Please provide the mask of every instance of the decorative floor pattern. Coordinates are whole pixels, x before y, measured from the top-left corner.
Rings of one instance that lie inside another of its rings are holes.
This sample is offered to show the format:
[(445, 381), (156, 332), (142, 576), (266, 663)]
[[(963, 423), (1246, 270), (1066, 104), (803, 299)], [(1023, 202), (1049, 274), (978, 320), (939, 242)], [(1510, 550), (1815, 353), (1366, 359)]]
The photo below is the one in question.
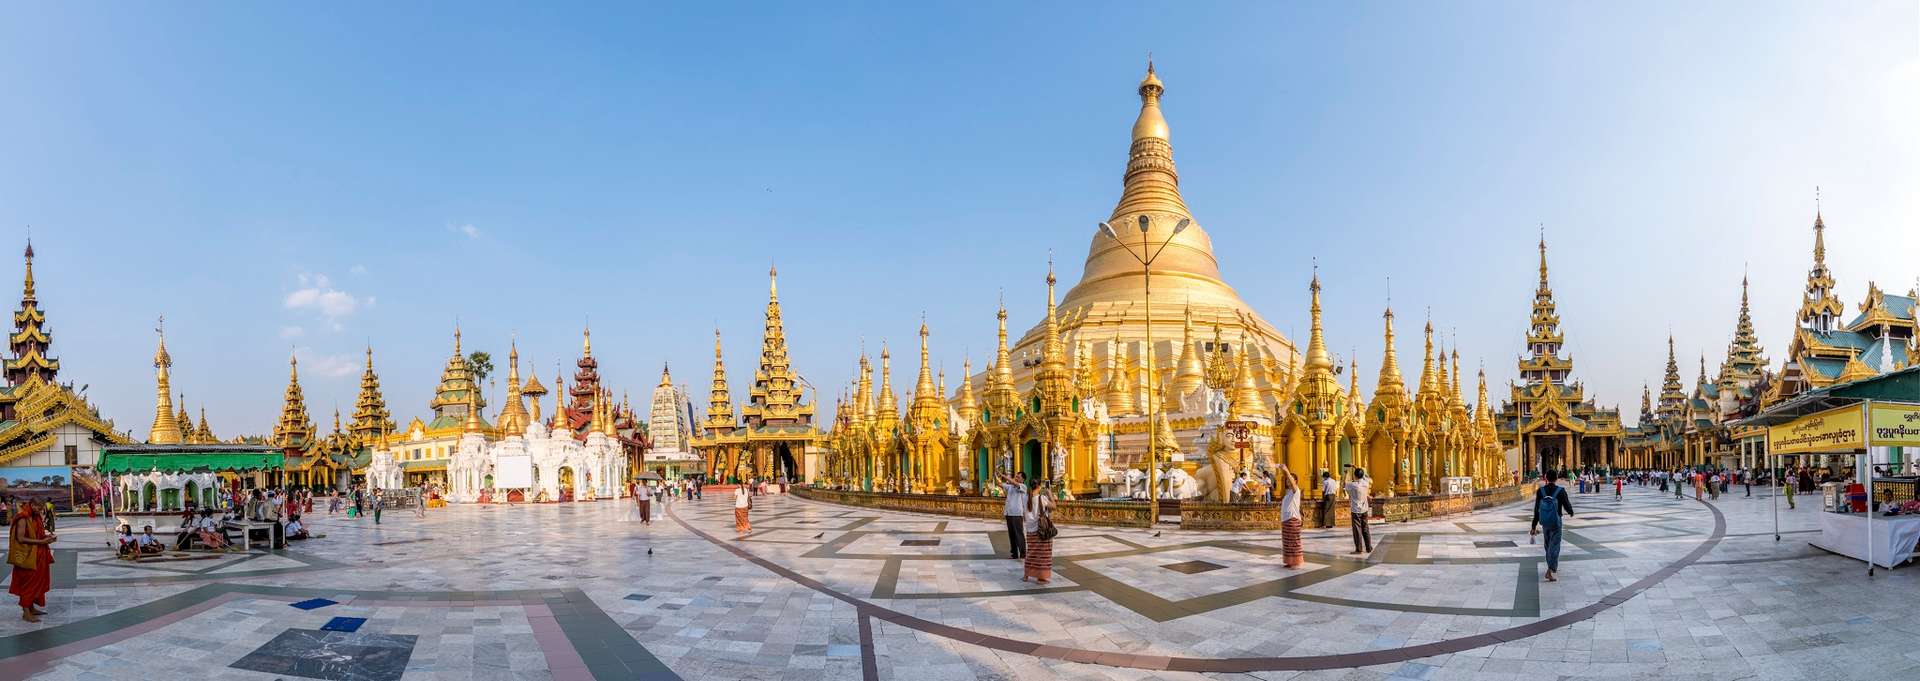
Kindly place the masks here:
[[(1601, 495), (1577, 496), (1567, 535), (1560, 583), (1541, 584), (1539, 546), (1528, 542), (1524, 505), (1436, 521), (1375, 526), (1376, 551), (1355, 557), (1343, 532), (1308, 532), (1308, 564), (1292, 572), (1281, 566), (1278, 533), (1062, 528), (1051, 585), (1025, 583), (999, 523), (839, 507), (779, 495), (756, 502), (753, 534), (735, 536), (729, 499), (667, 503), (670, 521), (641, 527), (616, 503), (437, 509), (426, 518), (314, 519), (326, 536), (285, 550), (150, 564), (117, 562), (79, 522), (62, 528), (55, 590), (44, 623), (0, 622), (0, 678), (140, 679), (179, 675), (217, 679), (845, 679), (1248, 678), (1437, 679), (1642, 678), (1891, 678), (1920, 670), (1920, 628), (1906, 624), (1920, 593), (1920, 569), (1905, 567), (1866, 580), (1861, 565), (1805, 546), (1818, 518), (1807, 509), (1781, 513), (1782, 541), (1774, 541), (1770, 498), (1723, 498), (1713, 505), (1632, 489), (1623, 503)], [(288, 605), (325, 600), (309, 611)]]

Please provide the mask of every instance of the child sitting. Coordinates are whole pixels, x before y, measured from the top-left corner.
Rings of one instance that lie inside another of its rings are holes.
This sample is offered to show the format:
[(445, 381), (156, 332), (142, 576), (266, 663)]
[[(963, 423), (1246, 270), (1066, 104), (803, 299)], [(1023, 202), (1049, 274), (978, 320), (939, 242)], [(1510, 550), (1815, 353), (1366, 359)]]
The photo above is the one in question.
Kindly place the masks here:
[(290, 541), (309, 538), (309, 533), (301, 519), (300, 515), (296, 513), (290, 516), (290, 519), (285, 527), (285, 539)]
[(132, 533), (130, 526), (126, 525), (120, 525), (117, 540), (117, 555), (122, 558), (131, 559), (138, 556), (138, 540)]
[(143, 533), (137, 539), (137, 550), (140, 555), (161, 555), (164, 551), (164, 547), (154, 534), (151, 524), (143, 527)]

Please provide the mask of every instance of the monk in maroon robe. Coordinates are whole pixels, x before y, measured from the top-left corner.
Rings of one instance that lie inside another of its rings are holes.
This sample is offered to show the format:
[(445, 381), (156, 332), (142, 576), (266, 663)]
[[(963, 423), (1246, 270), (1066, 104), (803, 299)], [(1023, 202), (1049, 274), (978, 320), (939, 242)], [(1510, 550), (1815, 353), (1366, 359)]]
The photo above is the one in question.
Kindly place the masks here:
[(54, 560), (50, 547), (57, 537), (48, 531), (42, 511), (35, 504), (27, 503), (17, 515), (11, 527), (9, 553), (9, 561), (13, 567), (10, 593), (19, 597), (23, 620), (37, 623), (44, 612), (34, 606), (45, 606), (47, 593), (51, 587), (51, 566)]

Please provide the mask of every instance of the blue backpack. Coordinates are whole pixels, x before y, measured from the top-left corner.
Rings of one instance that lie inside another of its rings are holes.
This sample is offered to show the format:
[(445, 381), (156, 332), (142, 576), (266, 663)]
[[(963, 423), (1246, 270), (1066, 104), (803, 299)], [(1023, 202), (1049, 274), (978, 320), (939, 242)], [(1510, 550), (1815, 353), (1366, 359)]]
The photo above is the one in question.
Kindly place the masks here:
[(1540, 526), (1548, 530), (1559, 530), (1562, 526), (1562, 519), (1560, 514), (1559, 497), (1561, 490), (1557, 485), (1551, 485), (1542, 488), (1536, 502), (1536, 512)]

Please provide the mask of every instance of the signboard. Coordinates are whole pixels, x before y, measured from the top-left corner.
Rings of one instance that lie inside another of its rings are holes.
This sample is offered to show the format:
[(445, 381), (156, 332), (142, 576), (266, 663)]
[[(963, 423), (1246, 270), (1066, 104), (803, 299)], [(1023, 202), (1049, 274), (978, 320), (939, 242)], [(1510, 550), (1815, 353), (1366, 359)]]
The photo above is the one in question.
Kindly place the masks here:
[(523, 489), (533, 487), (531, 456), (524, 455), (500, 455), (495, 462), (493, 488), (498, 489)]
[(1864, 450), (1866, 445), (1862, 430), (1863, 420), (1860, 406), (1854, 405), (1808, 415), (1782, 425), (1770, 427), (1768, 433), (1772, 451), (1778, 454), (1841, 453)]
[(1255, 424), (1243, 421), (1231, 421), (1225, 424), (1230, 441), (1236, 449), (1250, 449), (1252, 442), (1252, 428)]
[(1892, 404), (1873, 403), (1871, 407), (1870, 428), (1869, 438), (1873, 446), (1920, 447), (1920, 405)]

